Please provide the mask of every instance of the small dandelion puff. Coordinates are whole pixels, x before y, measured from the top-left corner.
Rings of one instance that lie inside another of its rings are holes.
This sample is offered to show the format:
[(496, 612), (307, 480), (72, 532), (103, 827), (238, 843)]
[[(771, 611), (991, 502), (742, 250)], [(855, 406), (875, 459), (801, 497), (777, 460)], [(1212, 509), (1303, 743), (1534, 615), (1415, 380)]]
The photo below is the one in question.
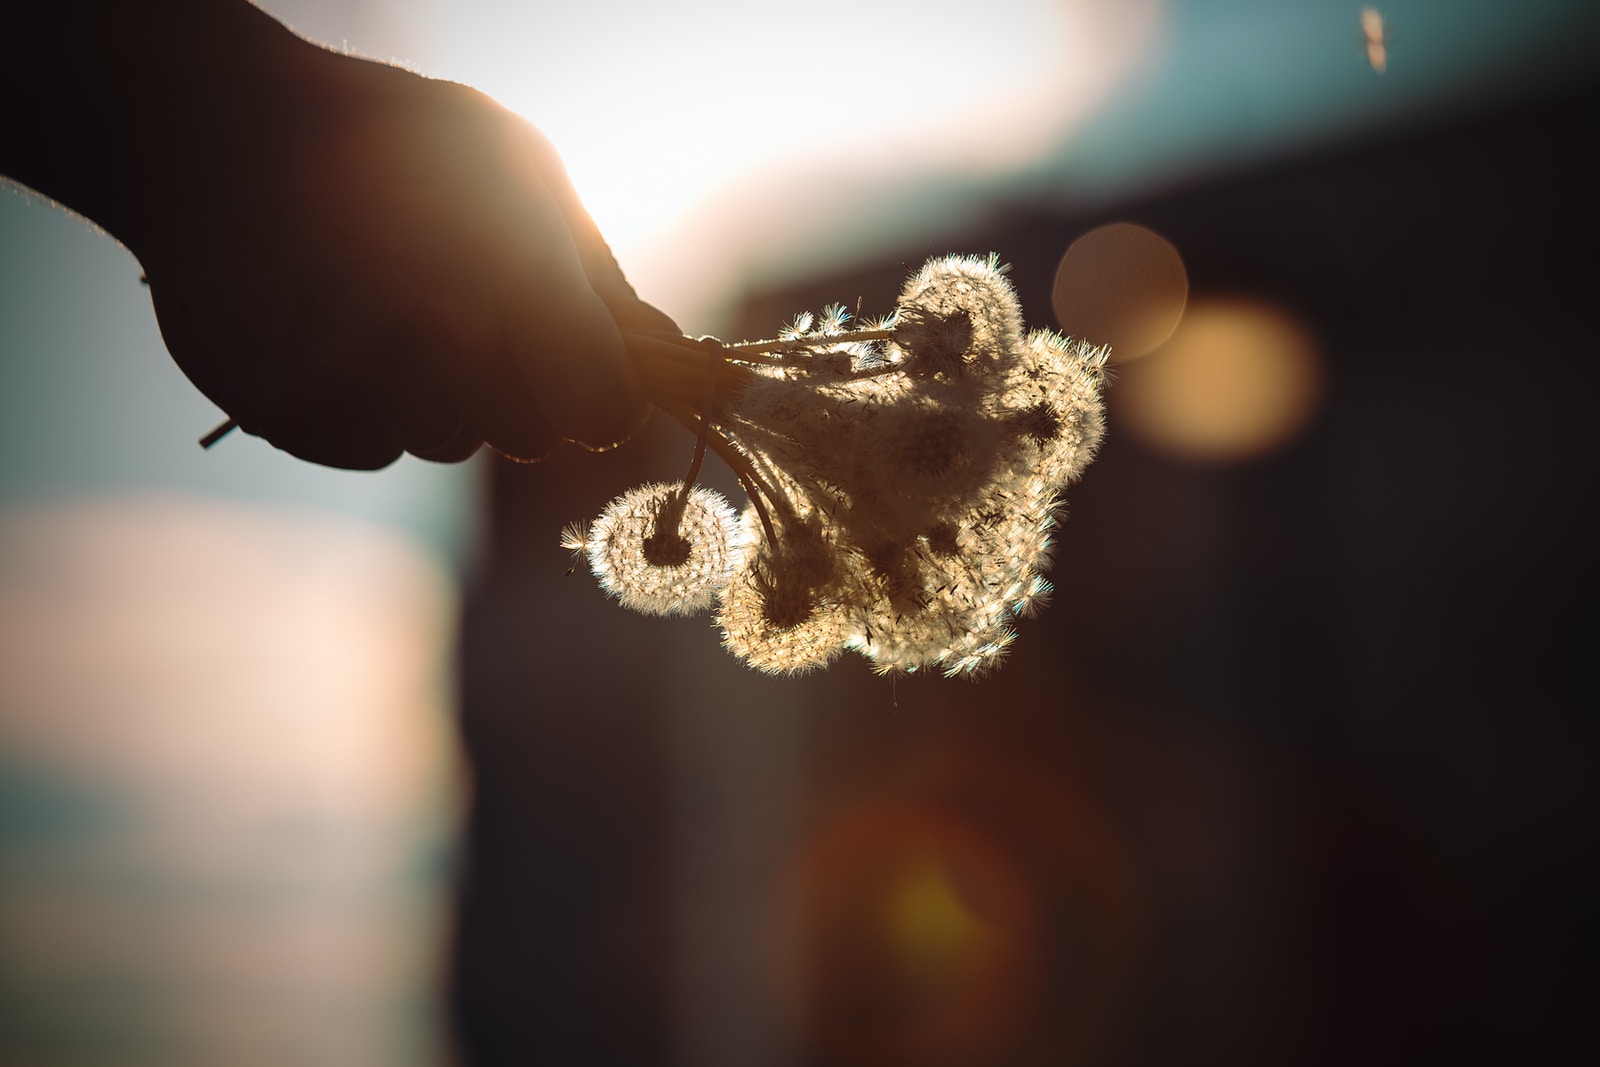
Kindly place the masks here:
[(898, 304), (907, 321), (920, 316), (930, 337), (921, 344), (935, 343), (934, 353), (943, 361), (948, 358), (947, 349), (959, 340), (963, 329), (967, 334), (961, 363), (976, 372), (1003, 371), (1013, 362), (1023, 343), (1021, 306), (997, 254), (992, 253), (985, 257), (952, 255), (930, 261), (906, 282)]
[(753, 667), (772, 674), (801, 674), (827, 666), (842, 651), (848, 632), (847, 620), (836, 604), (797, 592), (780, 605), (773, 605), (774, 592), (779, 588), (771, 573), (760, 567), (740, 573), (721, 591), (721, 606), (716, 621), (723, 632), (723, 646)]
[(723, 631), (724, 646), (752, 666), (772, 674), (798, 674), (824, 667), (840, 653), (847, 636), (847, 618), (830, 594), (838, 588), (838, 550), (828, 541), (827, 532), (817, 517), (788, 526), (777, 544), (766, 538), (755, 516), (747, 511), (744, 529), (750, 547), (739, 570), (720, 593), (717, 623)]
[(833, 303), (823, 309), (822, 317), (818, 324), (818, 332), (826, 336), (836, 335), (843, 332), (846, 324), (852, 316), (843, 303)]
[(811, 312), (807, 311), (797, 314), (794, 320), (780, 330), (779, 337), (780, 341), (793, 342), (805, 337), (811, 330), (814, 318)]
[(719, 493), (697, 486), (685, 493), (681, 485), (651, 484), (635, 488), (615, 499), (589, 527), (585, 544), (590, 566), (602, 588), (627, 607), (648, 614), (689, 614), (707, 610), (739, 562), (743, 540), (735, 512)]

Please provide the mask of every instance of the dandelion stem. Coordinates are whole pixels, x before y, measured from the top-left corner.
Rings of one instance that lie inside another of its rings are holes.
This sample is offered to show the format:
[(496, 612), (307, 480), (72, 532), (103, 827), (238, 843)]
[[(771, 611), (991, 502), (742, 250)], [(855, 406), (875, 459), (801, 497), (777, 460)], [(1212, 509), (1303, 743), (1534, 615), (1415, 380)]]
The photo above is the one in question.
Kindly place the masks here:
[(777, 339), (742, 342), (724, 345), (728, 350), (739, 354), (740, 359), (747, 355), (780, 351), (787, 354), (794, 353), (810, 354), (807, 350), (814, 347), (828, 346), (878, 340), (889, 340), (895, 338), (895, 330), (857, 330), (828, 335), (805, 336), (788, 340)]
[(769, 544), (776, 546), (778, 542), (776, 533), (770, 517), (762, 501), (760, 493), (756, 491), (755, 485), (741, 473), (738, 478), (759, 518), (768, 539)]
[[(739, 346), (729, 344), (713, 337), (689, 338), (682, 334), (659, 330), (624, 330), (624, 335), (642, 337), (672, 345), (686, 353), (700, 355), (713, 344), (725, 354), (736, 350)], [(740, 361), (770, 365), (782, 364), (783, 360), (779, 357), (768, 356), (761, 352), (752, 352), (747, 355), (741, 352)], [(760, 344), (772, 342), (744, 342), (740, 344)]]
[[(735, 474), (759, 517), (771, 541), (776, 544), (776, 537), (766, 504), (784, 504), (784, 511), (788, 509), (780, 494), (769, 484), (738, 445), (713, 426), (703, 433), (707, 446), (721, 458)], [(699, 437), (703, 427), (709, 427), (709, 420), (685, 406), (670, 402), (657, 402), (663, 411)]]
[(721, 363), (721, 345), (707, 345), (710, 354), (705, 392), (696, 444), (690, 467), (684, 479), (684, 491), (685, 495), (693, 485), (702, 465), (706, 453), (711, 425), (709, 413), (714, 410), (718, 369)]
[(722, 359), (710, 363), (706, 346), (680, 337), (681, 344), (635, 331), (624, 331), (624, 341), (644, 383), (647, 395), (654, 399), (666, 397), (693, 408), (703, 394), (705, 378), (709, 370), (729, 390), (740, 389), (754, 372)]

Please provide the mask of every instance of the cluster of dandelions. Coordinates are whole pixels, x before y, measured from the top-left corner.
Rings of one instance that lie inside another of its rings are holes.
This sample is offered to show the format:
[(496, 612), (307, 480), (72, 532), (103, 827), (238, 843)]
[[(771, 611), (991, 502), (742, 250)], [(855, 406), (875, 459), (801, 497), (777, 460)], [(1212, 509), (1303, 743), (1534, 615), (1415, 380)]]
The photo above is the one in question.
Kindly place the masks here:
[[(1025, 334), (1018, 300), (996, 256), (932, 259), (907, 281), (893, 314), (853, 329), (842, 305), (800, 315), (775, 341), (731, 344), (664, 333), (630, 332), (625, 338), (654, 403), (698, 435), (694, 459), (682, 484), (650, 484), (621, 495), (594, 522), (568, 526), (562, 544), (585, 557), (603, 588), (629, 608), (662, 615), (714, 610), (726, 647), (753, 666), (774, 673), (800, 672), (824, 666), (845, 648), (864, 654), (881, 673), (937, 667), (949, 675), (977, 673), (997, 663), (1015, 637), (1013, 622), (1045, 604), (1052, 588), (1044, 577), (1064, 488), (1084, 471), (1104, 432), (1100, 394), (1108, 351), (1041, 330)], [(730, 465), (749, 498), (742, 515), (694, 480), (708, 447)]]

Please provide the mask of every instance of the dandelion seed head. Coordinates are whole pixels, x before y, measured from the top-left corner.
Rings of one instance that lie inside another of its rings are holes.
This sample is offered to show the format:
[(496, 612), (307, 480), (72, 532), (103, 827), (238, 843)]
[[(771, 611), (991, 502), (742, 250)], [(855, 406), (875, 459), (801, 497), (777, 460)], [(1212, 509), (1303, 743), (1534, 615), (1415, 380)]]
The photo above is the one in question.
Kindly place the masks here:
[(1021, 452), (1012, 458), (1051, 485), (1066, 485), (1081, 475), (1093, 457), (1104, 434), (1104, 413), (1100, 392), (1108, 349), (1066, 339), (1049, 331), (1037, 331), (1029, 335), (1017, 365), (1007, 377), (1000, 403), (1008, 414), (1004, 416), (1016, 433)]
[(972, 406), (937, 398), (916, 391), (873, 406), (870, 414), (859, 416), (846, 462), (835, 467), (838, 486), (849, 507), (840, 517), (857, 543), (864, 544), (918, 536), (960, 511), (984, 488), (1001, 458), (1000, 425)]
[(1005, 595), (1017, 588), (1014, 564), (996, 553), (942, 554), (933, 550), (927, 539), (920, 539), (908, 550), (903, 550), (893, 561), (892, 569), (876, 568), (877, 583), (854, 600), (853, 628), (847, 645), (873, 661), (877, 668), (907, 672), (948, 663), (953, 656), (968, 655), (989, 637), (972, 644), (975, 635), (996, 635), (1009, 628), (1012, 613)]
[(752, 382), (733, 402), (727, 417), (737, 427), (744, 450), (760, 458), (763, 464), (781, 472), (793, 490), (806, 496), (806, 488), (848, 469), (854, 438), (862, 429), (857, 413), (862, 404), (848, 383), (759, 379)]
[(722, 606), (715, 622), (723, 630), (723, 647), (753, 667), (772, 674), (801, 674), (828, 666), (842, 651), (848, 633), (845, 618), (836, 604), (814, 603), (804, 618), (790, 626), (774, 626), (766, 618), (764, 593), (757, 585), (755, 572), (746, 572), (738, 576), (722, 591)]
[(592, 571), (603, 589), (627, 607), (648, 614), (689, 614), (709, 609), (718, 590), (725, 585), (741, 558), (745, 538), (733, 509), (719, 493), (697, 486), (685, 493), (680, 485), (655, 483), (635, 488), (615, 499), (589, 527), (584, 544)]
[[(923, 354), (917, 343), (931, 344), (930, 352), (941, 365), (950, 358), (944, 349), (964, 338), (962, 367), (981, 374), (1004, 373), (1015, 360), (1022, 343), (1022, 312), (1015, 293), (996, 254), (985, 257), (953, 255), (930, 260), (906, 282), (898, 303), (903, 322), (896, 334), (912, 327), (904, 342), (897, 337), (917, 358)], [(919, 332), (931, 335), (919, 340)]]
[(827, 529), (818, 516), (798, 519), (781, 530), (777, 544), (767, 538), (758, 518), (748, 510), (744, 524), (752, 546), (743, 565), (721, 592), (717, 623), (723, 630), (723, 645), (753, 666), (770, 673), (801, 673), (827, 665), (841, 651), (846, 635), (846, 619), (832, 593), (837, 589), (839, 549), (829, 538)]

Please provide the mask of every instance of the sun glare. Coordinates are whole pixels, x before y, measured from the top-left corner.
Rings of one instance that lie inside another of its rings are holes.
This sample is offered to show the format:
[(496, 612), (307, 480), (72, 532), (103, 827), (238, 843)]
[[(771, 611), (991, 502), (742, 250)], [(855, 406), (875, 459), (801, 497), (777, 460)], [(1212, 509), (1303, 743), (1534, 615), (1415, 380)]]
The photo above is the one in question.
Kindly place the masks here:
[[(603, 3), (534, 9), (485, 3), (452, 7), (443, 34), (430, 32), (443, 74), (478, 86), (541, 127), (557, 145), (589, 209), (642, 293), (678, 288), (708, 258), (738, 239), (764, 247), (829, 241), (827, 214), (811, 204), (888, 194), (913, 176), (943, 173), (982, 177), (1030, 162), (1054, 147), (1068, 128), (1092, 112), (1142, 53), (1156, 23), (1156, 0), (1121, 5), (1013, 0), (976, 5), (938, 0), (861, 5), (840, 0), (776, 7), (695, 0), (663, 9)], [(739, 223), (730, 222), (729, 200), (739, 201)]]

